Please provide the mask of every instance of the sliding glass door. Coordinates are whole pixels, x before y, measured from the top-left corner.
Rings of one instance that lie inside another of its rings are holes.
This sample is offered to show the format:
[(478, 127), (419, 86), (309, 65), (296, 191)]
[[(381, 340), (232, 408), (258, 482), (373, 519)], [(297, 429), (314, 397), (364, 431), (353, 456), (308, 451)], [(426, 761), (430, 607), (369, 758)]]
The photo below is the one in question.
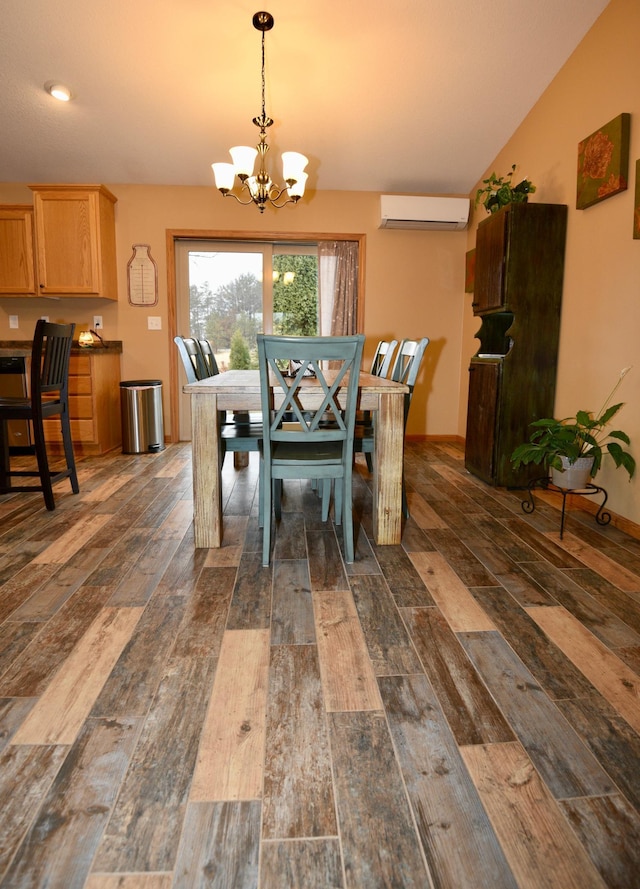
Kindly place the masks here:
[[(206, 240), (191, 241), (183, 240), (176, 243), (177, 332), (181, 335), (208, 339), (212, 345), (220, 371), (256, 367), (256, 334), (260, 332), (293, 335), (316, 335), (319, 329), (317, 244), (251, 242)], [(189, 396), (180, 396), (180, 439), (190, 439)]]

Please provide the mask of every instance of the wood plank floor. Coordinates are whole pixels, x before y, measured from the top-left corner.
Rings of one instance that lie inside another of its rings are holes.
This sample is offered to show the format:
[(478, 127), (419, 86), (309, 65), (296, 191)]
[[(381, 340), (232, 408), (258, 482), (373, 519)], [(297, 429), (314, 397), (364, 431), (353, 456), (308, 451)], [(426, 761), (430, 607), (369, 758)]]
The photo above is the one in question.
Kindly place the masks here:
[(81, 494), (59, 484), (55, 513), (45, 511), (40, 493), (0, 497), (0, 889), (294, 889), (429, 889), (640, 888), (640, 542), (613, 527), (600, 528), (587, 512), (569, 512), (563, 541), (559, 540), (559, 511), (541, 499), (531, 516), (521, 512), (519, 493), (488, 487), (465, 472), (459, 446), (409, 443), (405, 460), (412, 518), (405, 524), (401, 547), (377, 547), (372, 541), (371, 480), (362, 461), (356, 474), (357, 560), (344, 565), (340, 529), (321, 522), (319, 500), (305, 483), (288, 482), (270, 569), (261, 567), (256, 455), (239, 471), (228, 457), (224, 469), (225, 539), (221, 550), (196, 550), (193, 544), (190, 445), (180, 444), (150, 456), (112, 455), (79, 463)]

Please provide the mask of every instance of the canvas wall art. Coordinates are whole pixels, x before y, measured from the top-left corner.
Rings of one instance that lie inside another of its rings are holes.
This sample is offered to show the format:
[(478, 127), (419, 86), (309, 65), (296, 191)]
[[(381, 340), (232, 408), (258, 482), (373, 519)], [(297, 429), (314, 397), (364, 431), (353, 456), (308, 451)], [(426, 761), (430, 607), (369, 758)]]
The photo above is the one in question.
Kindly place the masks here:
[(579, 143), (578, 150), (577, 195), (576, 207), (583, 210), (628, 188), (628, 181), (630, 114), (624, 112)]

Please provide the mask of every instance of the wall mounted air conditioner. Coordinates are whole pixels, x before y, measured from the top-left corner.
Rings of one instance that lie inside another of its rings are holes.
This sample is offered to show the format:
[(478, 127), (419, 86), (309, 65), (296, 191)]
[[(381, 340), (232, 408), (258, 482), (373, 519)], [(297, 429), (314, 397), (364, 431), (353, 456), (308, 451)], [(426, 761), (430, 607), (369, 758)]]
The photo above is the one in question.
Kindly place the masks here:
[(468, 223), (470, 206), (469, 198), (447, 197), (430, 197), (399, 195), (381, 195), (381, 215), (380, 228), (424, 230), (444, 230), (457, 231), (465, 229)]

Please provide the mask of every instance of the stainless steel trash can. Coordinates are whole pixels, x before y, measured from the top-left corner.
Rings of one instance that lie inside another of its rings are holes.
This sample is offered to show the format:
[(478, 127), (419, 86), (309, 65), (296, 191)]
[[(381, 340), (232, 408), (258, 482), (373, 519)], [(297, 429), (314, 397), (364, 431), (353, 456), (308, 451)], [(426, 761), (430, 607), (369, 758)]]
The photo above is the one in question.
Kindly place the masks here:
[(164, 450), (164, 431), (162, 401), (162, 382), (158, 380), (134, 380), (120, 382), (121, 417), (122, 421), (122, 452), (128, 454), (138, 454)]

